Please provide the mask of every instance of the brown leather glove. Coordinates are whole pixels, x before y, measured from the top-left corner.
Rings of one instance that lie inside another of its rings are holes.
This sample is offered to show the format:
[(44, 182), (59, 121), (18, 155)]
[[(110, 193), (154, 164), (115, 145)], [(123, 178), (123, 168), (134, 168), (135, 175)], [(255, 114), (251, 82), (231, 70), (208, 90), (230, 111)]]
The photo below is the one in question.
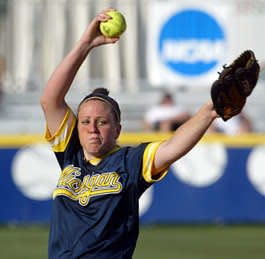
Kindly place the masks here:
[(223, 70), (219, 73), (219, 77), (213, 84), (211, 88), (211, 96), (213, 103), (215, 109), (218, 115), (225, 121), (236, 115), (240, 113), (244, 106), (246, 102), (247, 97), (251, 94), (258, 80), (259, 75), (260, 67), (255, 57), (254, 52), (250, 50), (246, 50), (236, 59), (235, 59), (231, 65), (227, 66), (223, 66)]

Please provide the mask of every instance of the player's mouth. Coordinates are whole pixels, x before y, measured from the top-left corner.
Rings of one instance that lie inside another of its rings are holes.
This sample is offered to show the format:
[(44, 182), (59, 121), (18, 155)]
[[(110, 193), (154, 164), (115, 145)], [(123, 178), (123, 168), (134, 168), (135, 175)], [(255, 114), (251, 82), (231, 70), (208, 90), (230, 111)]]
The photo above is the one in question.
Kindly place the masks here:
[(91, 144), (101, 144), (102, 142), (100, 138), (92, 138), (90, 139), (89, 139), (88, 143)]

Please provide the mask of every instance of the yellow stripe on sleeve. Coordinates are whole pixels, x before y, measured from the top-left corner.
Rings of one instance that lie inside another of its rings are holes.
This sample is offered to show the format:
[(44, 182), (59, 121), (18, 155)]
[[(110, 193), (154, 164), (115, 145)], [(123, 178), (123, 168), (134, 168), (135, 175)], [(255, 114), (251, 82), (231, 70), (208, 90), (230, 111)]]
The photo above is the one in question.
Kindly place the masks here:
[(168, 169), (163, 170), (162, 172), (154, 177), (152, 175), (153, 165), (155, 154), (159, 146), (162, 142), (163, 141), (158, 141), (160, 142), (153, 142), (147, 145), (147, 146), (144, 152), (143, 159), (142, 175), (146, 182), (151, 183), (159, 181), (163, 179), (167, 173), (168, 171)]
[(52, 148), (54, 152), (63, 152), (67, 146), (67, 144), (68, 144), (74, 128), (76, 124), (76, 118), (70, 108), (69, 108), (66, 113), (64, 118), (59, 128), (56, 133), (52, 136), (51, 135), (48, 129), (47, 125), (46, 124), (45, 138), (51, 145)]

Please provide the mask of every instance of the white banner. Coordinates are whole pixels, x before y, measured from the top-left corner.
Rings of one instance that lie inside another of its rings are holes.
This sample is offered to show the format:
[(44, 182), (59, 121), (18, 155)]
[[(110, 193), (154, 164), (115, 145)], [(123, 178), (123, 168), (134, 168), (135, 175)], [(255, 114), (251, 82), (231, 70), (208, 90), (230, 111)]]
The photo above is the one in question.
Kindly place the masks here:
[(193, 1), (191, 6), (190, 1), (179, 1), (177, 2), (152, 2), (149, 7), (149, 16), (154, 18), (148, 19), (147, 52), (147, 67), (148, 79), (151, 84), (155, 86), (177, 87), (190, 86), (209, 86), (217, 77), (217, 70), (221, 71), (222, 66), (227, 60), (231, 60), (232, 49), (231, 36), (232, 29), (231, 22), (226, 17), (232, 17), (233, 9), (231, 5), (212, 3), (200, 3)]

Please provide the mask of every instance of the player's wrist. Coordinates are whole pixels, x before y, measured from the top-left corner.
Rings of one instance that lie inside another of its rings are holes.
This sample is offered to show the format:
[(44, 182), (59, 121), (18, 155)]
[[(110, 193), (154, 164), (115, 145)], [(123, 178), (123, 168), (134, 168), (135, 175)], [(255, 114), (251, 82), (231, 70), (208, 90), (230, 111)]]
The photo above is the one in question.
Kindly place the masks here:
[(215, 110), (213, 104), (214, 103), (210, 100), (207, 102), (201, 107), (200, 112), (206, 117), (210, 120), (213, 120), (218, 117), (218, 115)]

